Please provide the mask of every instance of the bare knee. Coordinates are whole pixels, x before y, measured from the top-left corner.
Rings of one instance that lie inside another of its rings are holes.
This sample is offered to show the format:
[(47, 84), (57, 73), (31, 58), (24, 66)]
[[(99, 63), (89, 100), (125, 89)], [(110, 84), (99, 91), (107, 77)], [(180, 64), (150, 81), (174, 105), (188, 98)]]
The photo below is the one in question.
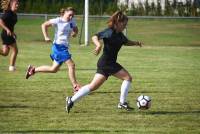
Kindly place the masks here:
[(127, 78), (125, 80), (132, 82), (133, 78), (133, 77), (129, 75), (128, 77), (127, 75)]
[(13, 50), (13, 52), (16, 56), (18, 53), (18, 49), (17, 48)]

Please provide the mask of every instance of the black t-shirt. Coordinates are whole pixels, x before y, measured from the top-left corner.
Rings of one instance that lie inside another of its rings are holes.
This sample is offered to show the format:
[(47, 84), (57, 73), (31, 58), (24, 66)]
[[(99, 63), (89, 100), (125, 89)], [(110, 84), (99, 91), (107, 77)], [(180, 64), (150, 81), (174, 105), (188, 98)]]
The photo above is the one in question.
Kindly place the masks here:
[[(7, 27), (8, 27), (11, 32), (14, 32), (14, 27), (17, 22), (17, 14), (14, 12), (10, 10), (6, 11), (5, 12), (2, 16), (1, 18), (6, 26)], [(5, 32), (5, 30), (2, 31)]]
[(122, 45), (127, 43), (128, 41), (128, 40), (125, 35), (121, 32), (118, 33), (114, 30), (110, 28), (108, 28), (104, 30), (96, 34), (96, 35), (98, 38), (99, 39), (103, 39), (104, 44), (103, 53), (101, 57), (100, 58), (100, 62), (101, 60), (102, 64), (106, 64), (115, 63), (117, 60), (117, 56), (120, 49)]

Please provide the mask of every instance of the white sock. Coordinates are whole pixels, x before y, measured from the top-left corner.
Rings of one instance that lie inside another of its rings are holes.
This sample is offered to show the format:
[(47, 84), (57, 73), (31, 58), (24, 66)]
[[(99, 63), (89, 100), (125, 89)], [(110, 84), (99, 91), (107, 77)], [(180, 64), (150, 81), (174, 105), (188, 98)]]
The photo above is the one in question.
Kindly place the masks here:
[(72, 96), (71, 100), (73, 101), (71, 102), (76, 102), (77, 101), (84, 96), (88, 95), (90, 91), (89, 87), (88, 86), (87, 84), (86, 86), (84, 86), (80, 89), (78, 91), (74, 96)]
[(9, 71), (15, 71), (16, 70), (15, 66), (9, 66)]
[(122, 83), (121, 88), (120, 101), (120, 103), (124, 104), (122, 103), (126, 102), (126, 98), (128, 94), (129, 89), (131, 85), (131, 82), (127, 80), (124, 80)]

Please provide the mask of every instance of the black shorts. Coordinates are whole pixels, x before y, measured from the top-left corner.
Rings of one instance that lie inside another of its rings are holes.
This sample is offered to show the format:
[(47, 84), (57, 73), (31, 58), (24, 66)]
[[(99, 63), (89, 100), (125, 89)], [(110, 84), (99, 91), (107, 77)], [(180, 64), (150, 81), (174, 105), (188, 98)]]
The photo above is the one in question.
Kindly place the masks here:
[(6, 33), (2, 32), (1, 35), (2, 41), (4, 46), (5, 45), (11, 45), (15, 43), (16, 43), (16, 39), (12, 36), (8, 36)]
[(114, 74), (121, 70), (122, 69), (124, 68), (118, 63), (110, 63), (112, 64), (107, 64), (101, 65), (103, 64), (99, 65), (98, 63), (97, 68), (97, 72), (95, 72), (103, 75), (108, 78), (109, 76)]

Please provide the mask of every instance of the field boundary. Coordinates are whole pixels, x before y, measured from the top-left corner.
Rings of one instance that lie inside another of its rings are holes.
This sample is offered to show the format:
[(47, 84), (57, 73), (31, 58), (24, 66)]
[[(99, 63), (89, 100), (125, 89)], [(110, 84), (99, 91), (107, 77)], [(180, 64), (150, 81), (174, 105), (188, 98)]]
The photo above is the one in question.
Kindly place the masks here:
[[(186, 17), (182, 16), (184, 17), (176, 16), (128, 16), (128, 18), (135, 19), (200, 19), (200, 17)], [(46, 21), (48, 18), (55, 17), (59, 16), (59, 14), (44, 14), (28, 13), (18, 13), (18, 16), (21, 17), (43, 17)], [(89, 18), (108, 18), (111, 16), (105, 15), (101, 16), (95, 15), (89, 15)], [(79, 18), (83, 18), (83, 15), (74, 15)], [(2, 14), (4, 13), (0, 13), (0, 17)]]

